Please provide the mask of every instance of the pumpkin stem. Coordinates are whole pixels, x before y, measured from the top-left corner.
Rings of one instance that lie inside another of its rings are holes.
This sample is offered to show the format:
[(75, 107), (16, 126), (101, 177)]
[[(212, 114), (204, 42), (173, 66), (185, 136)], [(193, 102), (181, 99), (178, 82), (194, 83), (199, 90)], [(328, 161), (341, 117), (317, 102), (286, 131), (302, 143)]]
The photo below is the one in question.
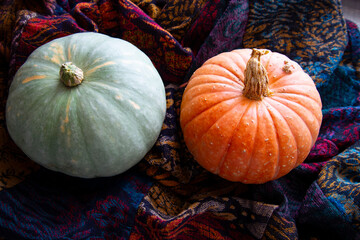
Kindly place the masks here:
[(82, 82), (84, 77), (83, 75), (83, 71), (71, 62), (66, 62), (60, 66), (60, 80), (68, 87), (73, 87), (78, 85)]
[(270, 92), (268, 88), (268, 81), (269, 83), (267, 72), (265, 68), (260, 61), (260, 57), (270, 52), (269, 50), (264, 50), (252, 49), (251, 57), (247, 63), (245, 71), (244, 87), (243, 92), (244, 96), (249, 99), (256, 100), (262, 100), (264, 97), (269, 96)]

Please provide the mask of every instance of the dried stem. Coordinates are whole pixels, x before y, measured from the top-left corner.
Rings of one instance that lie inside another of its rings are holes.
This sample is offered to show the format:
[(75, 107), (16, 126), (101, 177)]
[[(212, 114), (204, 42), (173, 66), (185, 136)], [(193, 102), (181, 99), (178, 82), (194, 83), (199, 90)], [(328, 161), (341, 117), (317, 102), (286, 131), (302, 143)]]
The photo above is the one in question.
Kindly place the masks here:
[(244, 86), (243, 92), (244, 96), (250, 99), (255, 100), (261, 100), (270, 94), (268, 87), (268, 81), (269, 83), (267, 72), (265, 68), (260, 61), (260, 57), (265, 54), (270, 52), (266, 50), (253, 49), (251, 56), (246, 66), (245, 73)]

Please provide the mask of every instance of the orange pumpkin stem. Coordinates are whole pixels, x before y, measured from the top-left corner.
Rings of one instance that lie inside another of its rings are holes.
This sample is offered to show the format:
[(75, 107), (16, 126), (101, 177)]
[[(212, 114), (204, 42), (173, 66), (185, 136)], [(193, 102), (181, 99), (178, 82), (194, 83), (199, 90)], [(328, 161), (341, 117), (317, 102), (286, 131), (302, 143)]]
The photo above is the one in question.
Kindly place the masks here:
[(244, 96), (252, 100), (262, 100), (264, 97), (269, 96), (270, 92), (268, 88), (268, 83), (269, 81), (266, 69), (260, 62), (260, 57), (265, 54), (270, 52), (267, 50), (263, 50), (253, 49), (252, 54), (251, 52), (251, 57), (247, 63), (245, 70), (244, 88), (243, 91)]

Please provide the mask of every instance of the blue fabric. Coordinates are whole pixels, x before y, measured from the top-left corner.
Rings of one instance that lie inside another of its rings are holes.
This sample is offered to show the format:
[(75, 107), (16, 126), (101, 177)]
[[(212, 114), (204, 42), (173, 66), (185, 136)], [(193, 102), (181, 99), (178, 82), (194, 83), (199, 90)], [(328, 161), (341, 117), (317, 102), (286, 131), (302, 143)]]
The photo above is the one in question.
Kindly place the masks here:
[(131, 170), (124, 174), (114, 177), (98, 179), (80, 179), (67, 176), (47, 170), (42, 169), (15, 187), (3, 190), (0, 195), (0, 207), (1, 211), (0, 224), (0, 235), (8, 239), (127, 239), (130, 235), (138, 206), (153, 182), (145, 176)]

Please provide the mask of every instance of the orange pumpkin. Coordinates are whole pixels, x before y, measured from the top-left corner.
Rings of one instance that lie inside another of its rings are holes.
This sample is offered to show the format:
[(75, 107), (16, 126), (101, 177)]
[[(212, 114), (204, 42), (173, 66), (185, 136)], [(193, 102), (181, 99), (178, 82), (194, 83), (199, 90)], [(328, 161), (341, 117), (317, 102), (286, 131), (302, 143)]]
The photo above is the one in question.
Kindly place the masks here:
[(230, 52), (222, 53), (208, 60), (194, 72), (185, 89), (182, 99), (180, 114), (180, 121), (185, 143), (197, 162), (203, 167), (209, 171), (231, 181), (247, 183), (262, 183), (282, 177), (304, 161), (308, 155), (317, 138), (322, 120), (322, 105), (320, 96), (311, 77), (305, 73), (299, 65), (282, 54), (262, 49), (240, 49)]

